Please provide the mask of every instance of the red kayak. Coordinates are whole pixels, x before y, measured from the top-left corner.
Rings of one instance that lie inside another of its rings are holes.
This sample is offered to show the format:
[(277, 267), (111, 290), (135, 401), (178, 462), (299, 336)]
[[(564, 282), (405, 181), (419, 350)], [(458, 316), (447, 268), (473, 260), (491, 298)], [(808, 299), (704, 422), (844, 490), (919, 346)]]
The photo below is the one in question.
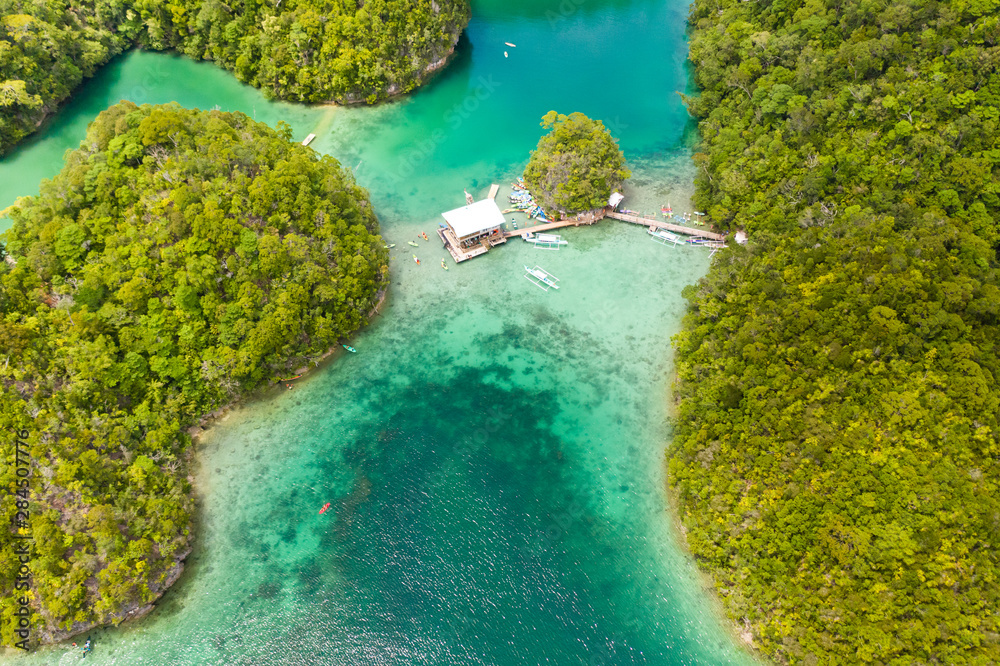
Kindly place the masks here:
[(331, 503), (327, 503), (320, 509), (319, 514), (322, 514), (328, 510), (331, 505), (329, 504)]

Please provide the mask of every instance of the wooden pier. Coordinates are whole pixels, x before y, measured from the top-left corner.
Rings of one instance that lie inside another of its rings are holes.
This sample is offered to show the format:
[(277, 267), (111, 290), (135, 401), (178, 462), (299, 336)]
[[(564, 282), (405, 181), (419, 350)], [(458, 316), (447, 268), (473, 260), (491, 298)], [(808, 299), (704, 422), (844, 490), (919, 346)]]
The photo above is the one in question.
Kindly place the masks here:
[[(451, 232), (447, 228), (439, 227), (437, 233), (443, 244), (445, 249), (450, 253), (456, 263), (460, 263), (467, 260), (488, 252), (488, 248), (485, 242), (468, 249), (468, 250), (461, 248), (460, 244)], [(504, 238), (503, 242), (507, 241)]]
[(574, 220), (562, 220), (555, 222), (547, 223), (525, 228), (521, 228), (516, 230), (505, 231), (505, 236), (508, 238), (518, 237), (522, 236), (526, 233), (542, 232), (554, 229), (562, 228), (570, 226), (579, 226)]
[(510, 231), (505, 231), (505, 236), (508, 238), (521, 236), (526, 233), (543, 232), (548, 230), (561, 228), (572, 226), (591, 225), (604, 218), (606, 214), (602, 208), (597, 210), (580, 213), (571, 218)]
[[(489, 236), (481, 234), (476, 244), (465, 248), (452, 231), (450, 226), (443, 225), (436, 230), (445, 249), (449, 252), (456, 264), (489, 252), (490, 248), (505, 243), (509, 238), (521, 237), (529, 233), (545, 232), (573, 226), (592, 225), (606, 217), (629, 223), (641, 225), (648, 228), (650, 233), (656, 236), (657, 230), (664, 230), (696, 239), (683, 244), (704, 245), (711, 248), (714, 252), (725, 247), (725, 235), (703, 229), (676, 224), (659, 220), (655, 214), (638, 214), (633, 211), (617, 212), (609, 206), (580, 213), (566, 219), (534, 225), (512, 230), (506, 230), (493, 228)], [(492, 184), (487, 198), (494, 202), (500, 188), (499, 184)], [(502, 214), (525, 211), (514, 209), (502, 210)], [(467, 202), (472, 205), (472, 196), (466, 191)]]
[(652, 217), (648, 217), (614, 211), (607, 212), (607, 217), (648, 227), (654, 227), (667, 230), (672, 232), (710, 239), (716, 241), (725, 241), (724, 235), (709, 231), (660, 221)]

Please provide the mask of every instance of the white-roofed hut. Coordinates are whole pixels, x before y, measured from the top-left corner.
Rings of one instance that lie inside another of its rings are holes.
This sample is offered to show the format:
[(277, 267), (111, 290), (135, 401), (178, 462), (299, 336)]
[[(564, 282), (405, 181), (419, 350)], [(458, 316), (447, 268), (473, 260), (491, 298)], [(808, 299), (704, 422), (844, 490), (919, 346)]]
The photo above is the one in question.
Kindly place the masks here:
[(438, 228), (439, 235), (457, 263), (485, 253), (490, 247), (507, 242), (502, 229), (505, 217), (493, 199), (486, 199), (443, 213), (445, 224)]

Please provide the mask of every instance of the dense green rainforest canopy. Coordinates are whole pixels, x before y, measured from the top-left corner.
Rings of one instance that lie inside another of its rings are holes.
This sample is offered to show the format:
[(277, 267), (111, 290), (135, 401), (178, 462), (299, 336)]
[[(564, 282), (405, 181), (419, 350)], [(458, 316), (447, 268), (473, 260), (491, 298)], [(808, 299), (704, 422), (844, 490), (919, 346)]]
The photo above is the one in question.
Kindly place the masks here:
[(85, 0), (71, 3), (64, 0), (0, 0), (0, 155), (28, 134), (82, 82), (111, 58), (135, 43), (151, 49), (175, 49), (193, 58), (214, 60), (241, 79), (280, 99), (308, 102), (372, 102), (412, 90), (453, 48), (471, 15), (467, 0), (290, 0), (276, 2), (201, 0)]
[[(13, 226), (6, 235), (11, 261), (0, 261), (0, 432), (25, 431), (32, 461), (30, 531), (34, 538), (33, 581), (35, 637), (79, 623), (107, 621), (150, 600), (174, 571), (174, 559), (187, 548), (192, 509), (186, 463), (189, 438), (185, 431), (198, 417), (316, 358), (363, 324), (386, 280), (388, 259), (366, 191), (336, 161), (291, 142), (287, 125), (277, 132), (238, 113), (188, 111), (175, 106), (140, 107), (124, 101), (99, 115), (56, 179), (43, 182), (40, 196), (21, 200), (10, 210)], [(0, 558), (0, 599), (3, 644), (12, 644), (13, 583), (19, 564), (16, 558)], [(15, 479), (12, 449), (6, 441), (1, 486), (11, 489)], [(0, 548), (10, 554), (12, 534), (0, 529)], [(14, 502), (4, 502), (3, 520), (15, 522)]]
[(1000, 292), (998, 282), (1000, 127), (1000, 30), (996, 2), (808, 0), (746, 2), (697, 0), (692, 15), (691, 53), (702, 94), (689, 102), (701, 125), (697, 203), (724, 227), (748, 229), (752, 244), (719, 253), (709, 276), (687, 293), (692, 307), (678, 340), (679, 406), (669, 469), (692, 551), (713, 573), (733, 617), (751, 631), (762, 651), (782, 662), (813, 664), (1000, 664), (1000, 384)]
[(626, 167), (624, 155), (616, 141), (600, 120), (593, 120), (578, 111), (566, 116), (550, 110), (543, 118), (541, 125), (551, 131), (541, 138), (524, 171), (524, 178), (534, 197), (545, 210), (573, 213), (604, 207), (613, 191), (618, 189), (631, 174)]

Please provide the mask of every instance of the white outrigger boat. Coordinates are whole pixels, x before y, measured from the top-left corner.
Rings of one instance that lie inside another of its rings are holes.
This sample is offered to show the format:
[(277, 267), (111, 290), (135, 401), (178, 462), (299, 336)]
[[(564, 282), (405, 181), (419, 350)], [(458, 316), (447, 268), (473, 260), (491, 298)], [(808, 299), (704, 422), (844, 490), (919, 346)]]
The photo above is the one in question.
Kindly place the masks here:
[(527, 232), (522, 237), (524, 241), (534, 244), (537, 249), (553, 249), (558, 250), (560, 245), (568, 245), (568, 241), (562, 239), (560, 235)]
[(697, 239), (697, 242), (691, 243), (703, 247), (707, 247), (711, 249), (710, 257), (714, 256), (715, 253), (722, 249), (726, 249), (727, 247), (726, 243), (722, 241), (703, 239)]
[(537, 286), (545, 291), (549, 291), (550, 288), (559, 289), (559, 286), (555, 283), (560, 280), (538, 266), (531, 268), (525, 265), (524, 267), (526, 271), (524, 277)]
[(646, 232), (651, 236), (654, 241), (665, 245), (669, 243), (675, 245), (681, 245), (687, 243), (687, 240), (681, 236), (663, 229), (657, 229), (654, 231), (651, 229)]

